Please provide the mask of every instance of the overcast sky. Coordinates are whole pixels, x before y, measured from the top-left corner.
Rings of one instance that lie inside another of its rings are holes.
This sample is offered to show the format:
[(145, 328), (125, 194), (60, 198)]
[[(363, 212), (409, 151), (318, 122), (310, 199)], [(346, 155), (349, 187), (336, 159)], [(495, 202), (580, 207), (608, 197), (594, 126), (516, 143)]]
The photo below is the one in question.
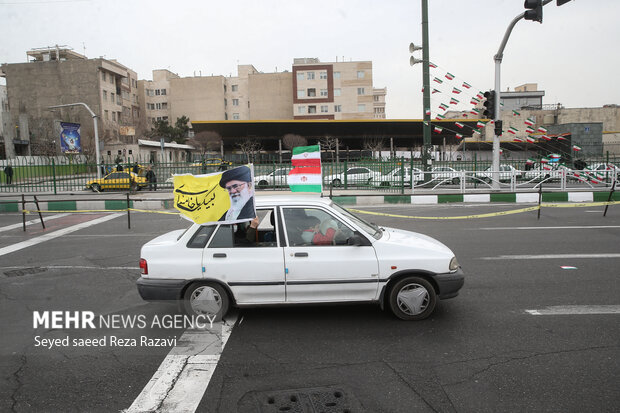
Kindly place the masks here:
[[(294, 57), (315, 57), (324, 62), (358, 60), (373, 61), (373, 87), (387, 87), (387, 118), (422, 118), (422, 65), (409, 66), (409, 42), (421, 44), (421, 0), (289, 0), (231, 1), (191, 0), (0, 0), (0, 63), (25, 62), (28, 49), (65, 44), (90, 58), (102, 56), (114, 59), (136, 71), (140, 79), (152, 79), (152, 69), (168, 69), (181, 76), (206, 75), (237, 75), (236, 64), (252, 64), (262, 73), (290, 70)], [(504, 54), (501, 79), (502, 91), (526, 83), (535, 83), (545, 92), (544, 103), (561, 103), (566, 107), (599, 107), (605, 104), (620, 104), (620, 55), (618, 51), (620, 4), (619, 0), (574, 0), (560, 7), (553, 2), (544, 8), (544, 23), (520, 21), (513, 31)], [(494, 56), (510, 21), (523, 11), (523, 0), (429, 0), (430, 60), (438, 66), (432, 73), (440, 77), (449, 71), (456, 79), (441, 84), (446, 93), (433, 95), (433, 106), (442, 101), (452, 88), (466, 82), (478, 90), (492, 89), (494, 81)], [(465, 92), (460, 101), (468, 100)], [(414, 55), (421, 58), (421, 50)]]

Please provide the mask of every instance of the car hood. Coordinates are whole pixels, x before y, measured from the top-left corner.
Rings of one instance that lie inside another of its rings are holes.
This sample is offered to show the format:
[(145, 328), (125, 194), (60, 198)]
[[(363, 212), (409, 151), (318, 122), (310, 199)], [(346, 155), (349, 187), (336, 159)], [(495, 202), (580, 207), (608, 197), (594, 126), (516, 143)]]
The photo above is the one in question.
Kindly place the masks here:
[(175, 230), (159, 236), (147, 242), (143, 247), (144, 248), (155, 246), (170, 245), (175, 244), (178, 240), (181, 234), (183, 234), (186, 230), (181, 229), (179, 230)]
[(444, 253), (453, 256), (453, 252), (445, 245), (439, 241), (429, 236), (419, 233), (393, 228), (385, 228), (384, 234), (380, 241), (386, 243), (404, 246), (413, 246), (417, 249), (420, 249)]

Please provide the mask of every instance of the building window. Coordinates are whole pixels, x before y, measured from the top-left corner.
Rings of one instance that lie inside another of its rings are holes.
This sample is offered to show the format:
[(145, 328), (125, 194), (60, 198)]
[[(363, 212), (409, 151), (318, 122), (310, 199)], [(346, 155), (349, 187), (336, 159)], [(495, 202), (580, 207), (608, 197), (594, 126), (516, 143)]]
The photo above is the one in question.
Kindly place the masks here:
[(334, 96), (341, 96), (341, 90), (340, 88), (336, 88), (335, 90), (334, 88)]
[(358, 104), (358, 112), (365, 112), (365, 108), (366, 108), (365, 104)]
[(357, 71), (357, 78), (360, 79), (364, 78), (365, 76), (365, 72), (363, 71)]
[(105, 81), (106, 81), (106, 72), (102, 72), (102, 80)]
[(115, 84), (115, 80), (114, 76), (110, 75), (109, 77), (110, 79), (110, 83), (114, 85)]
[(232, 85), (231, 90), (233, 92), (237, 92), (238, 90), (238, 85)]
[(357, 88), (357, 94), (359, 95), (363, 95), (365, 94), (365, 90), (362, 86), (361, 88)]
[(317, 112), (316, 107), (317, 106), (312, 105), (308, 107), (308, 113), (313, 114)]
[(154, 90), (150, 89), (146, 89), (146, 95), (149, 96), (154, 96)]
[(373, 99), (375, 102), (379, 102), (379, 96), (375, 95), (374, 97), (373, 95)]
[(166, 89), (161, 89), (161, 95), (166, 95)]
[(168, 121), (168, 116), (163, 116), (162, 119), (164, 121)]
[(113, 111), (112, 114), (112, 121), (116, 121), (116, 112)]
[(240, 118), (240, 117), (239, 113), (233, 113), (233, 120), (239, 120)]
[(306, 107), (304, 106), (298, 106), (298, 113), (301, 114), (305, 114), (306, 112)]
[(157, 110), (161, 110), (162, 108), (162, 107), (161, 103), (157, 103), (156, 102), (155, 107)]
[(341, 73), (339, 72), (333, 72), (333, 77), (336, 79), (340, 79), (341, 75)]
[(106, 101), (107, 101), (107, 91), (103, 90), (103, 100)]
[(225, 97), (224, 102), (225, 107), (227, 107), (227, 100)]
[(305, 98), (306, 93), (305, 90), (298, 90), (297, 93), (297, 97), (300, 98)]
[(232, 99), (232, 105), (235, 106), (239, 106), (239, 99)]
[(326, 105), (321, 105), (321, 113), (327, 113), (328, 111), (328, 106)]
[(115, 95), (114, 93), (110, 93), (111, 102), (114, 103), (115, 101)]
[(320, 79), (327, 79), (327, 72), (323, 71), (321, 72), (320, 73)]
[(108, 110), (104, 110), (104, 119), (107, 120), (109, 119), (109, 112)]
[(334, 105), (334, 112), (342, 112), (342, 110), (341, 105)]
[(316, 97), (316, 89), (314, 88), (310, 88), (307, 90), (308, 96), (309, 97)]
[(307, 79), (310, 80), (314, 80), (315, 78), (315, 73), (313, 72), (307, 72)]
[(305, 74), (302, 72), (298, 72), (297, 75), (297, 80), (304, 80), (305, 78)]
[(325, 97), (329, 96), (328, 95), (328, 93), (327, 89), (320, 89), (320, 96)]

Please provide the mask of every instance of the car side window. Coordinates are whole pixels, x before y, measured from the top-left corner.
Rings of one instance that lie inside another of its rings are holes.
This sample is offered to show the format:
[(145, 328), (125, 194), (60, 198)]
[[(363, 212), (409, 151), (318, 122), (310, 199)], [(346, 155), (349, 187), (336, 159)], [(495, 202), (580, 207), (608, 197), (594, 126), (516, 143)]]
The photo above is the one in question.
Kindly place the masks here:
[(232, 229), (233, 225), (220, 225), (217, 230), (210, 243), (209, 244), (208, 248), (233, 248), (233, 233)]
[(204, 248), (216, 227), (212, 225), (208, 226), (200, 226), (198, 230), (195, 233), (190, 240), (187, 245), (188, 248)]
[(315, 208), (284, 208), (283, 212), (289, 246), (310, 246), (327, 245), (332, 246), (347, 245), (347, 240), (353, 235), (353, 231), (337, 218), (321, 209)]
[(250, 221), (246, 222), (229, 225), (220, 225), (217, 231), (209, 244), (208, 248), (245, 248), (268, 247), (277, 247), (277, 235), (274, 220), (275, 217), (273, 209), (258, 209), (257, 214), (259, 221), (258, 227), (254, 229), (250, 227)]

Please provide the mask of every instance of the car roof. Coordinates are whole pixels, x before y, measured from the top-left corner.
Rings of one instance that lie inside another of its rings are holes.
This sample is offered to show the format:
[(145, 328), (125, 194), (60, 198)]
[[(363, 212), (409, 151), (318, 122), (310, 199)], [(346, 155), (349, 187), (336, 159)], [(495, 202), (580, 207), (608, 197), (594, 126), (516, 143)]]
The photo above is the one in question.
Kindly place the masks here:
[(309, 195), (305, 194), (301, 195), (266, 195), (256, 194), (256, 207), (281, 206), (281, 205), (302, 206), (328, 206), (332, 204), (332, 200), (327, 197), (322, 197), (318, 194), (314, 195)]

